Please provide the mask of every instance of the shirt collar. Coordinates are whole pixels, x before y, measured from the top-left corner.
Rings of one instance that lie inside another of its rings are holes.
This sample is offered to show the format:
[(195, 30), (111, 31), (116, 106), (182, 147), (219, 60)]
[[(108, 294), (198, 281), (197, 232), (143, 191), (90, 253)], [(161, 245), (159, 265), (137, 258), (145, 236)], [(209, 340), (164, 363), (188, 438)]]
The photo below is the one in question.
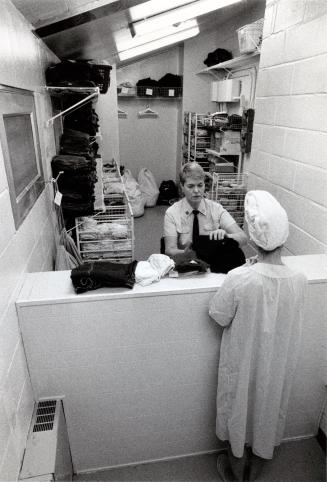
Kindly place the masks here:
[[(184, 196), (183, 201), (183, 209), (184, 213), (188, 216), (192, 214), (193, 210), (192, 206), (189, 203)], [(206, 214), (206, 206), (204, 198), (203, 197), (198, 208), (198, 211), (205, 216)]]

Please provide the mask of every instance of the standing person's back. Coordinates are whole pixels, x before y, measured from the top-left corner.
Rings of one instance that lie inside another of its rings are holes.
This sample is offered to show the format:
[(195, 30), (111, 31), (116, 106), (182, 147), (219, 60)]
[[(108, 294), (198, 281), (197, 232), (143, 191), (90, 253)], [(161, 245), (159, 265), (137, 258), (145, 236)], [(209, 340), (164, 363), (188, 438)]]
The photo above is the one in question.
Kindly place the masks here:
[[(256, 243), (259, 253), (258, 263), (245, 265), (229, 272), (222, 286), (211, 301), (209, 312), (212, 318), (224, 328), (221, 344), (218, 377), (217, 400), (217, 422), (216, 431), (218, 438), (229, 442), (229, 460), (218, 457), (218, 469), (221, 475), (232, 468), (235, 475), (244, 474), (246, 458), (244, 447), (249, 446), (257, 466), (262, 465), (263, 459), (272, 459), (274, 447), (280, 444), (284, 433), (288, 402), (300, 346), (305, 294), (307, 281), (303, 274), (294, 272), (281, 262), (281, 248), (288, 235), (288, 222), (286, 213), (276, 200), (268, 193), (261, 191), (251, 191), (247, 196), (245, 205), (250, 237)], [(254, 470), (251, 479), (255, 478)]]
[(280, 443), (284, 431), (286, 411), (300, 344), (306, 278), (301, 274), (293, 272), (286, 266), (257, 263), (249, 266), (245, 265), (229, 272), (217, 298), (212, 300), (210, 307), (210, 315), (224, 328), (219, 363), (219, 381), (217, 395), (217, 435), (222, 440), (230, 440), (235, 457), (242, 457), (245, 443), (249, 443), (254, 453), (263, 458), (272, 458), (274, 446)]

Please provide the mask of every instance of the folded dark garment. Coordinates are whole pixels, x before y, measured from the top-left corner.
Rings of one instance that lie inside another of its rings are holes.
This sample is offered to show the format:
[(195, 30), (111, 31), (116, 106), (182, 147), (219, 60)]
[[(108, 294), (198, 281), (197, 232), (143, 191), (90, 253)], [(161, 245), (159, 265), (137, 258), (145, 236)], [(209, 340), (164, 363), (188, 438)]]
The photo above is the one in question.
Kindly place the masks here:
[(84, 156), (66, 155), (63, 154), (52, 157), (52, 166), (60, 169), (61, 170), (70, 170), (74, 171), (83, 168), (88, 168), (92, 167), (90, 160), (86, 160)]
[(136, 86), (156, 86), (158, 85), (158, 81), (150, 78), (148, 77), (149, 78), (140, 79), (136, 84)]
[(190, 261), (178, 262), (175, 263), (175, 270), (179, 273), (183, 273), (183, 274), (192, 272), (203, 273), (207, 272), (208, 268), (209, 268), (209, 264), (200, 259), (194, 259)]
[(87, 133), (82, 132), (78, 130), (70, 129), (66, 129), (63, 133), (62, 137), (67, 137), (79, 139), (86, 139), (88, 142), (90, 137)]
[(158, 86), (163, 87), (181, 87), (182, 85), (182, 76), (178, 75), (170, 74), (172, 73), (168, 73), (158, 80)]
[(61, 193), (75, 190), (78, 185), (78, 191), (87, 191), (94, 190), (95, 178), (87, 176), (69, 176), (61, 175), (58, 180), (58, 186)]
[(210, 240), (209, 236), (204, 235), (200, 235), (197, 246), (193, 248), (196, 252), (198, 258), (208, 263), (212, 272), (221, 273), (225, 273), (245, 263), (245, 256), (237, 241), (231, 238), (225, 238), (222, 240)]
[(70, 146), (64, 145), (60, 147), (60, 154), (67, 155), (71, 155), (82, 156), (86, 158), (84, 159), (90, 160), (94, 159), (94, 152), (89, 149), (90, 148), (86, 148), (75, 146)]
[(69, 202), (76, 203), (94, 203), (95, 200), (94, 191), (83, 191), (79, 192), (75, 191), (68, 191), (62, 190), (63, 198), (63, 202), (66, 203), (71, 203)]
[(84, 121), (80, 119), (68, 119), (67, 115), (64, 121), (64, 128), (73, 128), (71, 129), (77, 128), (81, 131), (86, 133), (90, 135), (90, 136), (94, 136), (97, 134), (98, 130), (98, 124), (94, 124), (90, 121)]
[(84, 263), (71, 271), (71, 278), (75, 291), (77, 294), (103, 287), (126, 287), (132, 289), (135, 283), (135, 272), (137, 261), (125, 264), (121, 263), (114, 263), (107, 261), (99, 262)]
[(94, 213), (94, 203), (92, 202), (84, 203), (86, 202), (66, 202), (63, 197), (62, 204), (61, 204), (64, 214), (64, 215), (77, 217), (78, 216), (84, 216), (93, 215)]

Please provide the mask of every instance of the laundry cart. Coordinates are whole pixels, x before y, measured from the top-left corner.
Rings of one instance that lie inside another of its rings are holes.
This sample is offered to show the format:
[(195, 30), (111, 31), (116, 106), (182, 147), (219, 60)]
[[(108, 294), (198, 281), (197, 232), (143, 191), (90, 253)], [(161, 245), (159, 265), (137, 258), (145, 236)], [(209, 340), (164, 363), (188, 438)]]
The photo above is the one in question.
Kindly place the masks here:
[(219, 202), (233, 217), (238, 225), (242, 227), (244, 222), (244, 202), (246, 191), (246, 174), (228, 173), (220, 173), (212, 172), (212, 177), (211, 188), (206, 194), (207, 198)]
[(134, 222), (131, 208), (120, 173), (118, 165), (113, 165), (111, 170), (109, 166), (107, 173), (111, 174), (107, 177), (105, 171), (103, 180), (110, 178), (111, 184), (115, 187), (111, 193), (109, 189), (104, 193), (105, 211), (96, 213), (92, 216), (80, 217), (75, 219), (77, 247), (83, 260), (88, 261), (99, 261), (103, 260), (122, 263), (126, 263), (131, 262), (134, 258)]

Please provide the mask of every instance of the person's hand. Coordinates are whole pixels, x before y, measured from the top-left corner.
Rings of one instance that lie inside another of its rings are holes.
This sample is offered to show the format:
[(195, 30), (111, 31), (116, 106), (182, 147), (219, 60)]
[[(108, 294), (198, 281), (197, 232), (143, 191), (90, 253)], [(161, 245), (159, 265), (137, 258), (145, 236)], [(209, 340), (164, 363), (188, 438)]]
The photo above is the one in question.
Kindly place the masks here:
[(194, 250), (192, 250), (190, 246), (187, 246), (184, 250), (184, 251), (177, 254), (173, 256), (174, 261), (178, 264), (182, 263), (186, 263), (196, 258), (196, 254)]
[(221, 240), (228, 236), (225, 230), (223, 229), (217, 229), (215, 230), (210, 232), (209, 235), (209, 239), (212, 240)]

